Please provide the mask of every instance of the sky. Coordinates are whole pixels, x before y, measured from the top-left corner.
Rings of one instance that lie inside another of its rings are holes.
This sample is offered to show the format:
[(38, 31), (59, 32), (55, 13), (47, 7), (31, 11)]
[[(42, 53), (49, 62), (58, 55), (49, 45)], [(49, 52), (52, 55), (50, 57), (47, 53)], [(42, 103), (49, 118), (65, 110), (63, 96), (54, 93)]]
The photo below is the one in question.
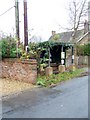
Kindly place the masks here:
[[(53, 30), (57, 32), (61, 32), (62, 30), (59, 25), (66, 27), (68, 19), (68, 12), (66, 8), (67, 8), (67, 3), (71, 1), (69, 0), (27, 0), (27, 4), (28, 20), (28, 25), (29, 37), (30, 39), (33, 35), (37, 36), (41, 36), (43, 40), (48, 40), (51, 35), (51, 31)], [(10, 34), (14, 35), (15, 33), (15, 8), (13, 7), (10, 11), (5, 14), (1, 16), (0, 17), (0, 31), (4, 32), (6, 34)], [(8, 9), (15, 5), (15, 0), (1, 0), (0, 3), (0, 15)], [(21, 40), (23, 40), (24, 32), (23, 33), (24, 29), (23, 24), (24, 24), (23, 17), (23, 0), (19, 0), (19, 5), (20, 23), (20, 36)]]

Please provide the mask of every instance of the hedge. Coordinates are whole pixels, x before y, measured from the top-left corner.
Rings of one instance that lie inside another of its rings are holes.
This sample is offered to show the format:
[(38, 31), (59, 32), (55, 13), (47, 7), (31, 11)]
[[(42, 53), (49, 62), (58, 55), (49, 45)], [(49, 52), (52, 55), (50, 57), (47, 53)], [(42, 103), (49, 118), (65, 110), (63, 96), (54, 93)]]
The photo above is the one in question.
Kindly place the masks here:
[(7, 38), (2, 38), (0, 41), (0, 56), (2, 56), (2, 58), (15, 58), (16, 56), (16, 42), (13, 38), (9, 37), (5, 37)]
[(90, 43), (82, 45), (78, 45), (76, 46), (77, 50), (77, 55), (80, 56), (78, 55), (86, 56), (90, 56)]

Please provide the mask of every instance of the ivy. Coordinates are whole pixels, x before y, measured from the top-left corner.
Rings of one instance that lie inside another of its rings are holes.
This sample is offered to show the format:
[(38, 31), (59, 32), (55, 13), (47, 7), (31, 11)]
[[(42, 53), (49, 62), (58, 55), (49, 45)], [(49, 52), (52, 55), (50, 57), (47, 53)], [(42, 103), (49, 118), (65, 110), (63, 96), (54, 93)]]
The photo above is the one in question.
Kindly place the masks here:
[[(56, 47), (55, 51), (58, 51), (58, 49), (61, 45), (62, 46), (66, 49), (70, 48), (73, 44), (69, 43), (60, 42), (48, 41), (44, 41), (46, 42), (34, 43), (30, 43), (29, 46), (31, 51), (32, 49), (33, 53), (36, 52), (36, 58), (38, 63), (38, 67), (39, 69), (41, 65), (42, 66), (44, 67), (48, 65), (49, 61), (49, 47), (52, 51), (54, 47)], [(59, 57), (58, 58), (59, 60)]]

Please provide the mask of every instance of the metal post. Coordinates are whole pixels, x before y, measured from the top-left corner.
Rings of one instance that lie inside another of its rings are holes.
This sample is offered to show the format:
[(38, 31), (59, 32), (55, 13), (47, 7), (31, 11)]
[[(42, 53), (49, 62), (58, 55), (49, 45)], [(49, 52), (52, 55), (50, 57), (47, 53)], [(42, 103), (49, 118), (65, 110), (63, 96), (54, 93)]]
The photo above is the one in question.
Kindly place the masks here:
[(28, 29), (27, 16), (27, 0), (22, 1), (24, 2), (24, 49), (25, 51), (28, 45)]

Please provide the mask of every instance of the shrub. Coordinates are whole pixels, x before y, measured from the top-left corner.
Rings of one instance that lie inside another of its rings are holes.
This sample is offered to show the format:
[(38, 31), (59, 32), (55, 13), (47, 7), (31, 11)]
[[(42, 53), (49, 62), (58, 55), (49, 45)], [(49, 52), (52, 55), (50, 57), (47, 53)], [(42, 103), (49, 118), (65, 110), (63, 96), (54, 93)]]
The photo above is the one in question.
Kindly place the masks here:
[(5, 37), (7, 38), (2, 38), (0, 41), (0, 47), (1, 51), (0, 49), (0, 55), (2, 55), (2, 58), (15, 58), (16, 56), (16, 43), (14, 39), (10, 37)]
[(89, 44), (79, 45), (75, 48), (77, 48), (77, 53), (78, 57), (80, 55), (86, 56), (90, 56), (90, 42)]

